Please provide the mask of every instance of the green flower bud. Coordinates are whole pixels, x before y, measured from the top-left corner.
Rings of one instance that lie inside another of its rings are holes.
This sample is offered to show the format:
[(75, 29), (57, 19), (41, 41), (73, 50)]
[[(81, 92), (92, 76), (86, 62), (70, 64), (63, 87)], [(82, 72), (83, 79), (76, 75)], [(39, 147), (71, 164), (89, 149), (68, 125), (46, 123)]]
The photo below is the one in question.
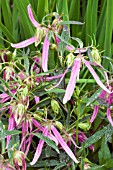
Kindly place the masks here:
[(52, 101), (51, 99), (51, 105), (52, 109), (54, 112), (54, 113), (58, 114), (59, 113), (59, 109), (60, 107), (57, 101), (53, 99)]
[(71, 52), (70, 54), (66, 56), (66, 63), (68, 67), (71, 67), (73, 63), (75, 57)]
[(100, 51), (95, 48), (93, 48), (91, 52), (91, 53), (93, 60), (94, 61), (98, 63), (99, 64), (101, 64), (101, 57), (99, 53), (99, 52)]
[(55, 123), (57, 127), (61, 130), (63, 129), (63, 126), (61, 122), (57, 121)]

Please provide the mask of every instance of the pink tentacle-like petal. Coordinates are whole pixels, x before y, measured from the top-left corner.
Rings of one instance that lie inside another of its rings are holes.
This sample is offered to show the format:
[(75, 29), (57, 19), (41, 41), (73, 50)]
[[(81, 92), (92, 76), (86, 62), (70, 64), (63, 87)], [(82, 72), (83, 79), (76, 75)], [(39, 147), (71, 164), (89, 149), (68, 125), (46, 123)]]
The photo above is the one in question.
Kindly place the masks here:
[(91, 118), (90, 120), (91, 124), (95, 119), (97, 115), (99, 110), (99, 106), (94, 106), (94, 110)]
[(74, 62), (71, 73), (70, 79), (68, 83), (68, 85), (66, 89), (65, 95), (63, 99), (63, 104), (64, 104), (71, 99), (72, 94), (73, 94), (76, 83), (76, 80), (80, 70), (81, 63), (81, 59), (80, 58), (76, 58), (74, 61)]
[(109, 93), (113, 93), (110, 91), (109, 92), (109, 88), (108, 90), (104, 84), (103, 84), (98, 76), (92, 67), (89, 62), (84, 59), (83, 61), (88, 69), (89, 69), (90, 72), (99, 86), (104, 90)]
[(58, 87), (64, 78), (66, 74), (67, 73), (69, 68), (67, 68), (62, 75), (60, 81), (55, 85), (51, 88), (48, 90), (52, 90), (54, 88)]
[(28, 13), (29, 18), (33, 25), (37, 28), (41, 27), (40, 26), (40, 24), (35, 20), (31, 7), (30, 3), (27, 7)]
[[(12, 114), (9, 119), (8, 130), (14, 130), (15, 126), (16, 126), (14, 118), (14, 115)], [(6, 147), (7, 149), (11, 138), (11, 135), (8, 135), (6, 139), (7, 139), (6, 143)]]
[(111, 125), (113, 126), (113, 121), (111, 117), (111, 115), (110, 108), (107, 108), (107, 117)]
[(16, 44), (12, 44), (11, 42), (11, 46), (15, 48), (23, 48), (28, 46), (29, 45), (34, 44), (32, 43), (36, 42), (36, 37), (32, 37), (28, 39)]
[(80, 163), (78, 161), (71, 150), (66, 143), (60, 134), (54, 126), (52, 124), (51, 129), (52, 131), (58, 141), (62, 147), (65, 151), (75, 163)]
[[(36, 163), (39, 158), (41, 154), (44, 143), (44, 141), (42, 140), (40, 140), (38, 145), (33, 159), (31, 163), (29, 164), (34, 165)], [(48, 131), (48, 127), (45, 127), (44, 132), (43, 130), (43, 135), (46, 136), (47, 136)]]
[(59, 74), (59, 75), (48, 77), (46, 77), (46, 81), (50, 81), (55, 79), (60, 78), (64, 75), (63, 74)]
[(44, 72), (47, 72), (48, 70), (48, 57), (49, 47), (50, 43), (47, 36), (46, 36), (44, 40), (44, 42), (42, 52), (42, 68)]
[[(92, 65), (97, 66), (104, 69), (105, 68), (101, 65), (97, 63), (93, 62), (88, 62)], [(108, 86), (109, 86), (109, 82), (107, 72), (105, 70), (104, 73), (106, 80)]]

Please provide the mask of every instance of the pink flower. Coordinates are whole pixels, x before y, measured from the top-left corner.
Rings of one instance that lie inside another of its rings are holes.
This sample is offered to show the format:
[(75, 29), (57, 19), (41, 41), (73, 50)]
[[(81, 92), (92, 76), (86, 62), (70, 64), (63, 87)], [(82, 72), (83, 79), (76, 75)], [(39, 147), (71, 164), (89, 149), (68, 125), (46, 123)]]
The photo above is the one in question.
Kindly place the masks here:
[(66, 143), (60, 134), (54, 126), (52, 124), (51, 129), (54, 135), (55, 136), (59, 143), (65, 151), (75, 163), (80, 163), (78, 161), (71, 150)]
[[(29, 164), (34, 165), (36, 163), (39, 158), (41, 154), (44, 143), (44, 141), (42, 140), (40, 140), (38, 145), (33, 159), (31, 163)], [(47, 125), (44, 129), (43, 134), (45, 136), (47, 136), (48, 132), (48, 128)]]
[[(80, 70), (81, 62), (83, 62), (86, 66), (92, 75), (99, 86), (108, 93), (113, 93), (107, 88), (106, 87), (103, 83), (102, 83), (100, 79), (94, 70), (91, 65), (92, 63), (86, 60), (79, 54), (75, 60), (74, 61), (72, 68), (72, 70), (69, 82), (68, 83), (68, 87), (67, 85), (66, 91), (64, 96), (63, 101), (64, 104), (71, 99), (72, 94), (73, 94), (76, 82), (76, 80)], [(107, 77), (105, 73), (106, 78), (107, 80)], [(107, 81), (108, 83), (108, 80)]]
[(68, 86), (67, 86), (65, 94), (63, 100), (63, 104), (64, 104), (69, 100), (70, 100), (74, 90), (76, 82), (77, 77), (79, 74), (81, 63), (81, 59), (80, 58), (76, 58), (74, 61), (74, 62), (71, 73), (70, 79), (68, 83)]
[(28, 12), (28, 14), (29, 18), (32, 23), (37, 29), (37, 35), (34, 36), (26, 40), (16, 44), (12, 44), (11, 42), (11, 46), (15, 48), (23, 48), (34, 43), (40, 43), (40, 41), (46, 34), (46, 38), (45, 36), (42, 52), (42, 68), (44, 72), (48, 71), (47, 65), (48, 63), (48, 55), (49, 47), (50, 43), (48, 39), (48, 32), (47, 28), (42, 28), (38, 22), (36, 21), (34, 17), (31, 9), (31, 5), (29, 4), (27, 8)]
[[(109, 121), (112, 126), (113, 126), (113, 121), (111, 117), (111, 108), (110, 107), (113, 103), (113, 93), (108, 94), (110, 93), (108, 93), (104, 90), (103, 90), (100, 95), (99, 98), (100, 100), (104, 100), (108, 106), (107, 105), (107, 109), (106, 114)], [(94, 106), (94, 110), (91, 118), (90, 120), (91, 124), (95, 119), (97, 115), (100, 108), (101, 102), (100, 105)], [(110, 86), (107, 87), (109, 88), (107, 89), (112, 90), (112, 87)]]

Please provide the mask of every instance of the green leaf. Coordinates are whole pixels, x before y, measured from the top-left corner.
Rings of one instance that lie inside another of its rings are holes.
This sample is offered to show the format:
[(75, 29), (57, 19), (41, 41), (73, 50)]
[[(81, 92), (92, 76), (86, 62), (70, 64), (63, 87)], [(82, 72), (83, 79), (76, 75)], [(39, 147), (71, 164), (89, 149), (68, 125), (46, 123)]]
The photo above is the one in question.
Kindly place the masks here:
[(0, 103), (0, 109), (5, 107), (11, 103), (9, 102), (5, 102), (7, 103)]
[(63, 25), (70, 24), (83, 25), (84, 23), (76, 21), (64, 21), (60, 23)]
[(60, 153), (58, 148), (54, 142), (47, 137), (43, 135), (40, 133), (31, 133), (41, 139), (45, 142), (51, 147), (54, 149), (59, 153)]
[(84, 148), (88, 148), (91, 144), (93, 144), (99, 140), (104, 136), (106, 129), (107, 128), (103, 128), (103, 129), (95, 133), (95, 134), (88, 138), (88, 140), (82, 143), (82, 148), (80, 150), (81, 152)]
[(110, 160), (108, 159), (111, 159), (111, 156), (110, 151), (106, 142), (105, 143), (105, 138), (103, 138), (102, 142), (101, 147), (98, 153), (99, 160), (99, 164), (102, 165), (106, 163), (106, 162)]
[(87, 107), (89, 105), (96, 100), (99, 96), (102, 90), (100, 87), (89, 99), (86, 105)]
[(64, 163), (60, 163), (52, 170), (58, 170), (63, 167), (66, 166), (66, 163), (62, 162)]
[(2, 136), (2, 130), (0, 133), (0, 140), (5, 139), (5, 137), (9, 135), (13, 136), (14, 135), (21, 134), (22, 132), (18, 130), (14, 130), (8, 131), (10, 130), (4, 130), (4, 136)]
[(2, 121), (0, 119), (0, 136), (1, 140), (0, 138), (1, 144), (2, 154), (4, 154), (6, 146), (5, 145), (5, 132)]
[(51, 90), (49, 90), (45, 93), (65, 93), (65, 90), (63, 89), (55, 88)]
[(83, 41), (82, 43), (81, 39), (74, 37), (70, 37), (74, 40), (77, 41), (78, 45), (79, 43), (80, 48), (83, 48)]

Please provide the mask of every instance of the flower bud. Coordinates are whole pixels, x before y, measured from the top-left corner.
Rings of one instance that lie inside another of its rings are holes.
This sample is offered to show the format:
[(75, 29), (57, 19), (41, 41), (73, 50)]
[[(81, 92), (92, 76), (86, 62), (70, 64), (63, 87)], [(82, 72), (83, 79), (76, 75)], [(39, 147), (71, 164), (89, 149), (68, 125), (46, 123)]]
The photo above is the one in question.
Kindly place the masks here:
[(67, 55), (66, 58), (66, 63), (68, 67), (71, 67), (73, 63), (75, 56), (71, 53)]
[(95, 48), (93, 48), (91, 52), (91, 53), (93, 60), (99, 64), (101, 64), (101, 57), (99, 53), (99, 50)]
[(57, 121), (56, 120), (55, 124), (58, 128), (58, 129), (62, 130), (63, 126), (61, 122)]
[(51, 105), (52, 109), (54, 112), (54, 113), (58, 114), (59, 113), (59, 109), (60, 107), (57, 101), (53, 99), (52, 101), (51, 99)]
[(26, 165), (25, 158), (25, 154), (21, 151), (17, 151), (17, 149), (14, 153), (13, 160), (14, 164), (17, 169), (20, 167), (18, 166), (22, 166), (22, 170), (26, 170)]

